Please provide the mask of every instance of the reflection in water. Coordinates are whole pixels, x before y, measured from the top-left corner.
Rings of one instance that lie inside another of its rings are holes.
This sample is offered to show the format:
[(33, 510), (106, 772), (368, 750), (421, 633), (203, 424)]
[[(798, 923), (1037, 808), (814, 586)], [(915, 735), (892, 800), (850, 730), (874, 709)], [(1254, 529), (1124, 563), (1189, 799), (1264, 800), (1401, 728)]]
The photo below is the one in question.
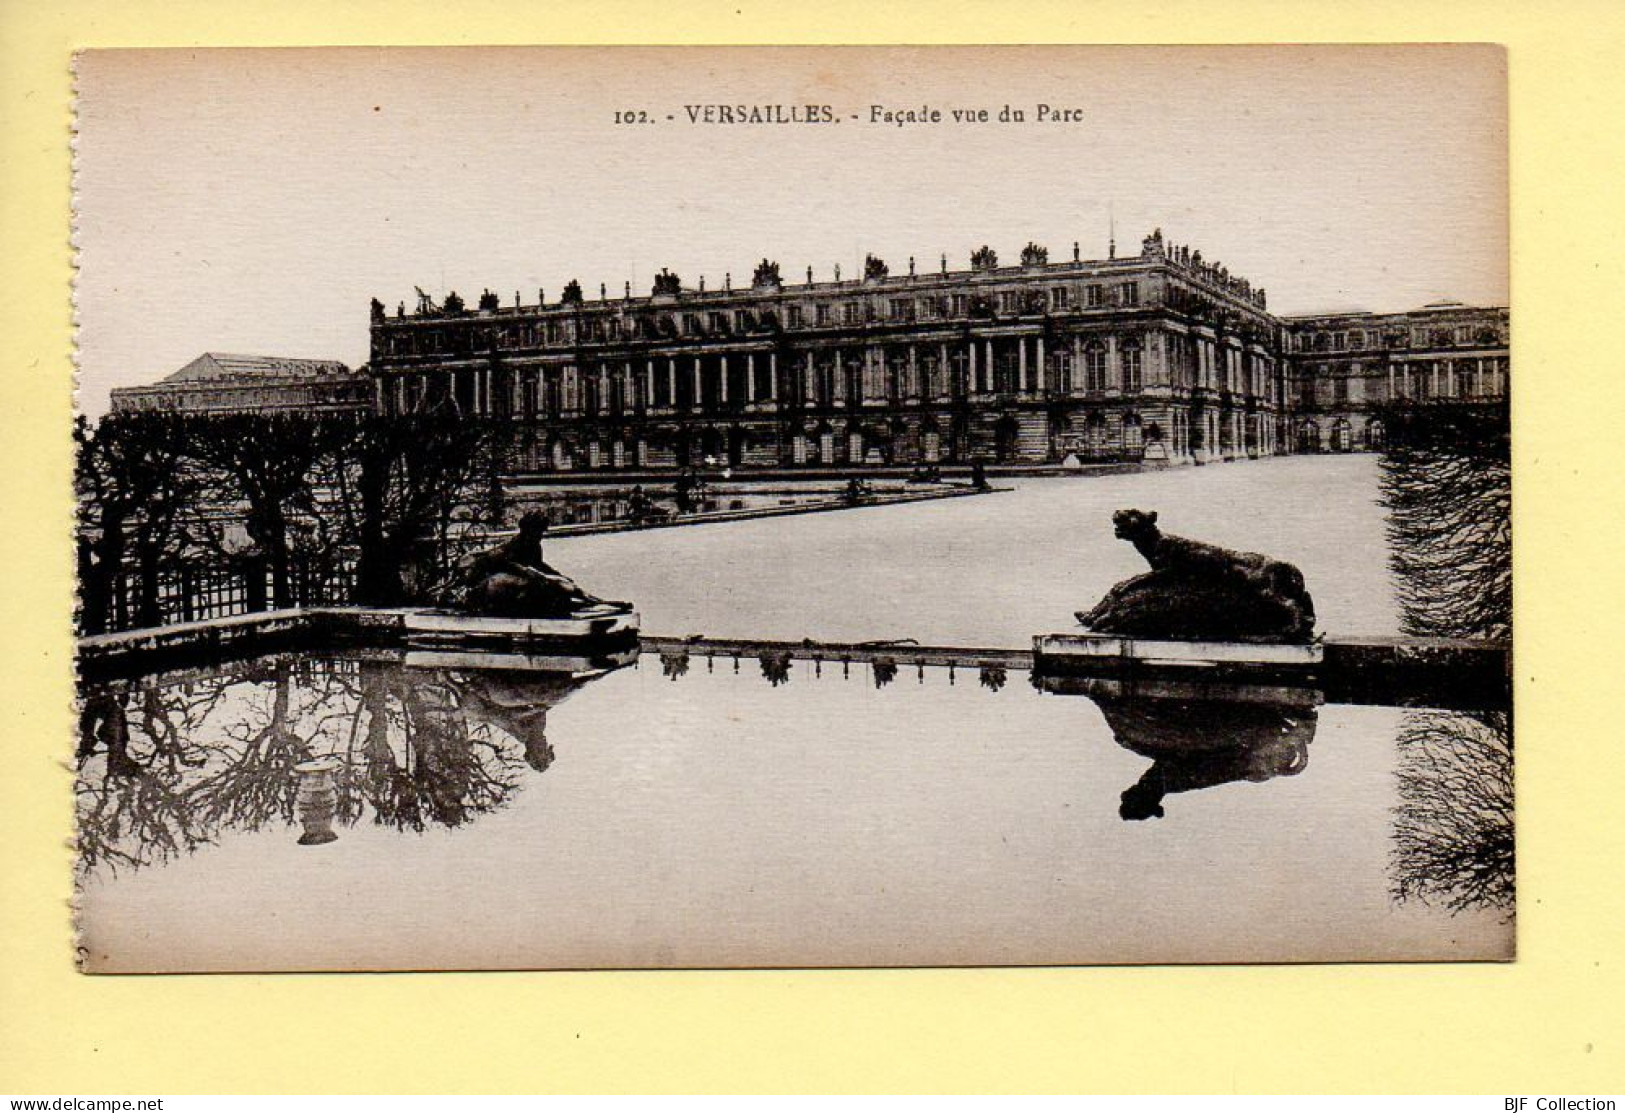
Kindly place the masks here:
[(895, 659), (891, 657), (878, 657), (871, 662), (873, 680), (875, 688), (879, 689), (888, 685), (896, 678), (898, 671), (898, 665)]
[(1159, 818), (1165, 814), (1163, 803), (1168, 794), (1196, 791), (1239, 781), (1258, 783), (1302, 772), (1308, 761), (1308, 747), (1315, 734), (1319, 716), (1310, 700), (1251, 702), (1227, 699), (1158, 698), (1090, 692), (1119, 745), (1154, 761), (1150, 768), (1121, 795), (1119, 813), (1124, 820)]
[(674, 681), (686, 674), (689, 668), (690, 660), (690, 654), (685, 650), (661, 652), (660, 659), (663, 675)]
[(170, 674), (92, 689), (82, 703), (77, 784), (79, 866), (86, 873), (101, 865), (136, 867), (163, 861), (215, 841), (225, 832), (299, 823), (301, 845), (321, 845), (339, 837), (334, 825), (353, 825), (369, 809), (375, 823), (403, 830), (458, 826), (503, 805), (519, 785), (521, 769), (545, 771), (555, 756), (546, 736), (547, 712), (607, 669), (586, 661), (573, 671), (462, 667), (404, 668), (392, 661), (304, 660), (282, 657), (232, 666), (206, 675)]
[(1479, 908), (1513, 909), (1515, 892), (1514, 802), (1510, 716), (1506, 712), (1464, 713), (1430, 711), (1407, 713), (1399, 729), (1398, 803), (1396, 807), (1391, 864), (1391, 894), (1396, 901), (1416, 900), (1441, 904), (1456, 912)]
[(767, 651), (758, 655), (762, 675), (775, 688), (788, 683), (791, 675), (792, 657), (790, 651)]
[[(1512, 633), (1510, 438), (1505, 408), (1439, 406), (1391, 414), (1392, 444), (1382, 459), (1381, 495), (1389, 514), (1391, 557), (1406, 632), (1423, 636), (1507, 639)], [(1398, 792), (1391, 864), (1391, 894), (1396, 901), (1437, 901), (1454, 911), (1490, 907), (1512, 911), (1515, 885), (1511, 715), (1505, 712), (1478, 714), (1408, 711), (1399, 730)]]
[(298, 841), (300, 845), (322, 845), (336, 840), (338, 836), (333, 827), (338, 801), (334, 775), (340, 765), (331, 755), (302, 763), (295, 767), (299, 780), (296, 804), (298, 819), (304, 831)]

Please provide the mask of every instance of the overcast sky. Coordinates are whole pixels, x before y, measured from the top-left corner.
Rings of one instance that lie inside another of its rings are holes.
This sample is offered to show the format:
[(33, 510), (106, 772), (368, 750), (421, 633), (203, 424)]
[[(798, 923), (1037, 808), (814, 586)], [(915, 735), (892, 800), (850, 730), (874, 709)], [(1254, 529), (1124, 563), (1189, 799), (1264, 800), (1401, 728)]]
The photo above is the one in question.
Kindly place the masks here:
[[(1120, 253), (1133, 254), (1153, 226), (1268, 289), (1275, 312), (1408, 309), (1446, 296), (1477, 304), (1507, 304), (1506, 113), (1504, 55), (1495, 47), (1389, 47), (862, 49), (588, 49), (145, 51), (90, 52), (79, 59), (78, 213), (81, 406), (102, 413), (109, 387), (155, 381), (206, 350), (366, 361), (369, 298), (413, 304), (414, 286), (473, 299), (482, 288), (553, 299), (568, 279), (643, 294), (662, 265), (693, 283), (746, 282), (760, 257), (777, 259), (788, 281), (856, 272), (866, 251), (905, 271), (909, 255), (934, 270), (943, 251), (956, 269), (985, 241), (1010, 261), (1030, 238), (1063, 259), (1079, 239), (1085, 257), (1104, 257), (1113, 216)], [(691, 125), (685, 105), (833, 105), (840, 124)], [(899, 127), (868, 123), (871, 106), (941, 109), (943, 124)], [(1079, 110), (1081, 122), (1037, 123), (1038, 104)], [(988, 108), (988, 124), (955, 124), (951, 110)], [(616, 125), (616, 110), (647, 110), (651, 124)], [(996, 122), (1004, 104), (1027, 110), (1024, 125)]]

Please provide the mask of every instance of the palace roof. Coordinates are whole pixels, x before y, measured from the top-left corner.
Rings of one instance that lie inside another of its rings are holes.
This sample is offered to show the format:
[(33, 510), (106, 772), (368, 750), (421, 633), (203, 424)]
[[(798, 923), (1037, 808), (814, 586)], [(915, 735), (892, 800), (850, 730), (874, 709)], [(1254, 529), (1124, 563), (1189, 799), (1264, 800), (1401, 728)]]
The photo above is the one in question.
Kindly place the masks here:
[(313, 380), (356, 375), (348, 366), (338, 361), (219, 353), (205, 353), (160, 381), (165, 385), (192, 385), (242, 383), (246, 381), (273, 379), (280, 381), (295, 380)]

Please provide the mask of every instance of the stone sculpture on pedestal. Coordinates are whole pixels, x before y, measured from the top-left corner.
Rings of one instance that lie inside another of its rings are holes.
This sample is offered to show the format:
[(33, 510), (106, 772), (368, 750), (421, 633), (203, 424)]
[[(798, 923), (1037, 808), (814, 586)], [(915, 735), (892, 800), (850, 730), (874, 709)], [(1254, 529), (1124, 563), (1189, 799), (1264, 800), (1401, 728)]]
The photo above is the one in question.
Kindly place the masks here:
[(1157, 514), (1128, 508), (1112, 515), (1116, 536), (1130, 541), (1151, 566), (1151, 571), (1117, 584), (1091, 610), (1076, 613), (1079, 622), (1093, 632), (1178, 640), (1305, 643), (1312, 640), (1316, 613), (1300, 572), (1295, 566), (1260, 554), (1234, 551), (1199, 541), (1163, 534), (1157, 526)]

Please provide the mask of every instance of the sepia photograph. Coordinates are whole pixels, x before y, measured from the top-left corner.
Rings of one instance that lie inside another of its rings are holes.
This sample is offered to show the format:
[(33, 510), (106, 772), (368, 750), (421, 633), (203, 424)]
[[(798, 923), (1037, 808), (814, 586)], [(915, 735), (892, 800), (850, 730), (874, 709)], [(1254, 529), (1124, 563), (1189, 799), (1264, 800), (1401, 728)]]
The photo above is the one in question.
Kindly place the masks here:
[(76, 737), (73, 741), (75, 959), (86, 974), (1512, 961), (1517, 945), (1512, 689), (1511, 374), (1506, 51), (1492, 44), (1152, 47), (544, 47), (84, 50), (74, 58)]

